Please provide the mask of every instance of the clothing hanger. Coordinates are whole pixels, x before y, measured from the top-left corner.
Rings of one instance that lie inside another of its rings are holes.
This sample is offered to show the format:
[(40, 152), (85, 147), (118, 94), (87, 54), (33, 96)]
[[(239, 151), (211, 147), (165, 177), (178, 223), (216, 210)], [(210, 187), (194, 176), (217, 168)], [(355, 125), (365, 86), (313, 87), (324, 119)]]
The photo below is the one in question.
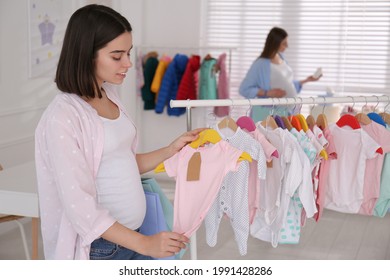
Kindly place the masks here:
[(308, 132), (306, 131), (309, 130), (309, 127), (304, 116), (301, 114), (299, 114), (295, 116), (298, 118), (298, 119), (304, 132)]
[[(190, 143), (189, 146), (195, 149), (207, 143), (212, 143), (214, 144), (218, 142), (222, 139), (221, 137), (216, 130), (212, 129), (206, 129), (199, 133), (199, 137), (195, 140)], [(165, 172), (165, 170), (164, 163), (160, 163), (154, 170), (155, 173)]]
[(298, 131), (301, 131), (302, 129), (302, 128), (301, 124), (299, 120), (296, 116), (293, 115), (288, 117), (290, 121), (292, 126)]
[(379, 98), (380, 97), (376, 96), (378, 100), (377, 104), (376, 105), (373, 110), (373, 112), (368, 113), (367, 116), (373, 121), (385, 127), (386, 127), (386, 124), (382, 117), (377, 113), (376, 114), (376, 109), (379, 104)]
[(357, 118), (354, 116), (350, 114), (345, 114), (335, 123), (340, 127), (348, 126), (354, 129), (358, 129), (361, 128), (361, 127)]
[[(284, 125), (289, 132), (293, 127), (288, 117), (286, 116), (282, 116), (282, 118)], [(286, 97), (286, 101), (287, 103), (287, 99)]]
[(273, 116), (275, 104), (274, 103), (272, 98), (273, 105), (272, 103), (272, 107), (271, 113), (265, 120), (261, 121), (261, 125), (266, 128), (268, 128), (268, 127), (274, 130), (274, 129), (278, 128), (278, 126)]
[(207, 143), (211, 143), (214, 144), (218, 142), (222, 139), (218, 132), (216, 130), (212, 129), (206, 129), (199, 133), (199, 137), (188, 145), (193, 148), (197, 148)]
[(274, 117), (276, 124), (277, 122), (278, 127), (283, 128), (281, 129), (286, 129), (286, 127), (283, 120), (281, 116), (277, 115), (275, 116)]
[[(273, 117), (278, 126), (279, 127), (283, 129), (286, 129), (286, 125), (285, 127), (282, 117), (276, 114)], [(276, 99), (278, 100), (279, 104), (278, 108), (282, 107), (280, 105), (281, 101), (280, 103), (280, 98)]]
[(371, 120), (385, 127), (386, 127), (386, 123), (382, 117), (378, 113), (374, 112), (371, 112), (366, 115), (369, 117), (370, 121)]
[(268, 127), (272, 129), (274, 129), (278, 128), (278, 126), (273, 116), (269, 115), (266, 119), (261, 122), (262, 126), (266, 128)]
[(324, 99), (323, 108), (322, 113), (317, 116), (317, 118), (316, 123), (318, 127), (322, 130), (328, 128), (328, 123), (326, 115), (324, 112), (325, 108), (325, 97), (323, 97)]
[[(345, 114), (336, 122), (337, 126), (341, 127), (348, 126), (352, 128), (353, 129), (357, 129), (361, 128), (360, 124), (357, 118), (354, 116), (350, 114)], [(348, 96), (352, 98), (353, 103), (352, 110), (355, 104), (354, 98), (352, 96)]]
[[(314, 119), (313, 115), (309, 114), (306, 118), (306, 122), (310, 130), (313, 130), (313, 128), (316, 123), (315, 119)], [(314, 97), (311, 97), (313, 101), (313, 107), (314, 105)]]
[(287, 116), (282, 116), (282, 119), (284, 124), (286, 128), (286, 129), (290, 131), (293, 127), (290, 121)]
[(237, 119), (236, 123), (240, 128), (245, 129), (250, 132), (254, 131), (256, 128), (256, 126), (252, 118), (250, 118), (248, 113), (250, 112), (252, 107), (250, 99), (247, 99), (249, 103), (250, 106), (245, 116), (241, 116), (241, 117)]
[[(218, 128), (221, 129), (226, 128), (230, 128), (233, 132), (237, 131), (238, 127), (237, 123), (229, 116), (231, 115), (224, 117), (218, 124)], [(233, 101), (231, 98), (232, 106), (231, 112), (233, 111), (234, 107)]]
[[(294, 115), (291, 115), (287, 118), (290, 120), (292, 127), (294, 127), (298, 131), (302, 130), (302, 127), (298, 118)], [(297, 104), (296, 102), (296, 98), (294, 96), (294, 107), (292, 111), (295, 112), (295, 111)]]
[(312, 130), (314, 126), (315, 124), (316, 126), (316, 122), (312, 114), (308, 115), (306, 118), (306, 122), (310, 130)]
[(225, 128), (229, 128), (233, 131), (237, 131), (238, 127), (237, 123), (229, 116), (227, 116), (221, 120), (218, 124), (218, 128), (221, 129)]
[[(199, 137), (195, 140), (190, 143), (189, 146), (195, 149), (196, 149), (205, 144), (210, 143), (214, 144), (217, 143), (223, 139), (221, 137), (216, 130), (212, 129), (206, 129), (199, 133)], [(246, 160), (250, 162), (252, 162), (252, 158), (251, 157), (247, 152), (243, 152), (238, 160), (239, 161)], [(160, 163), (154, 170), (155, 173), (158, 173), (165, 172), (165, 168), (164, 163)]]
[(390, 125), (390, 114), (385, 112), (379, 114), (382, 118), (384, 122), (388, 125)]
[[(363, 113), (363, 106), (362, 108), (362, 112), (357, 114), (356, 114), (355, 118), (357, 119), (360, 124), (367, 125), (371, 123), (372, 122), (370, 118), (366, 115), (368, 114)], [(367, 99), (365, 96), (366, 104), (366, 108), (367, 106)]]
[(388, 103), (385, 107), (383, 113), (378, 114), (382, 117), (382, 118), (386, 124), (390, 125), (390, 114), (386, 112), (387, 107), (390, 105), (390, 96), (386, 96), (388, 97)]

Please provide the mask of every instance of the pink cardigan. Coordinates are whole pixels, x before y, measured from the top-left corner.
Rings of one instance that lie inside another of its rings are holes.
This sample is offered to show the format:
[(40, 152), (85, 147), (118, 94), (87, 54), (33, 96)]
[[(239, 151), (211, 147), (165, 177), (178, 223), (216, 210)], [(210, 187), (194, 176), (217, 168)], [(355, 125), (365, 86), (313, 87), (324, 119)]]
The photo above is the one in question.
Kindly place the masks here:
[[(115, 221), (107, 210), (98, 205), (95, 182), (103, 150), (104, 134), (102, 121), (95, 110), (86, 102), (75, 94), (59, 93), (49, 105), (43, 115), (36, 129), (35, 136), (35, 159), (36, 163), (41, 224), (45, 259), (89, 259), (90, 244), (110, 227)], [(104, 84), (104, 88), (109, 98), (125, 112), (112, 85)], [(135, 155), (136, 144), (132, 149)]]
[[(226, 53), (222, 53), (219, 57), (216, 63), (217, 68), (218, 67), (219, 71), (218, 84), (217, 91), (218, 99), (228, 99), (230, 98), (229, 87), (229, 80), (226, 67)], [(214, 112), (216, 116), (221, 117), (228, 115), (229, 115), (229, 107), (227, 106), (223, 106), (219, 107), (214, 107)]]

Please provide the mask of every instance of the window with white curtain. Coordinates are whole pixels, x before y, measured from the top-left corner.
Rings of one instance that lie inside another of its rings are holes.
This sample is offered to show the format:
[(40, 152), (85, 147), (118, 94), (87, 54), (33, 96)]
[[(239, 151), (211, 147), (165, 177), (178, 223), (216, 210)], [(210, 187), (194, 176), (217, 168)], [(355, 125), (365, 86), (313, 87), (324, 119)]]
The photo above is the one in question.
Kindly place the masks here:
[(314, 73), (318, 67), (322, 67), (323, 75), (321, 81), (305, 84), (302, 95), (313, 95), (324, 94), (328, 86), (340, 95), (390, 94), (390, 0), (384, 0), (283, 0), (204, 0), (203, 44), (210, 46), (221, 46), (234, 48), (230, 63), (230, 84), (232, 97), (238, 97), (238, 87), (253, 61), (259, 56), (263, 48), (266, 37), (270, 29), (275, 26), (285, 29), (288, 33), (289, 48), (285, 51), (285, 57), (292, 68), (296, 79), (300, 80)]

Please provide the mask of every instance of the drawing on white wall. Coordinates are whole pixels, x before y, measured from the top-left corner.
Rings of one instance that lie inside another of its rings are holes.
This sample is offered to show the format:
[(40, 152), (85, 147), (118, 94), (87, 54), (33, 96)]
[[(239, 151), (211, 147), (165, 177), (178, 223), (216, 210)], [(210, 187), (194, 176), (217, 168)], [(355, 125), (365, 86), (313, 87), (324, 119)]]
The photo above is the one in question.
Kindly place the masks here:
[(30, 77), (51, 76), (55, 76), (55, 71), (62, 45), (63, 38), (66, 26), (66, 20), (64, 12), (64, 5), (69, 1), (55, 0), (28, 0), (29, 9), (29, 60), (30, 70), (29, 68)]

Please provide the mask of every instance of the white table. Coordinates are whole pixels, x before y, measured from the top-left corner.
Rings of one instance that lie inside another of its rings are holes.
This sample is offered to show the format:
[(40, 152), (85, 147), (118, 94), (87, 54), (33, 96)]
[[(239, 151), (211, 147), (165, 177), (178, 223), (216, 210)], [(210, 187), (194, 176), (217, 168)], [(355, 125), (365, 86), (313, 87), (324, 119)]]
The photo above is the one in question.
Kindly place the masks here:
[[(4, 168), (4, 170), (0, 171), (0, 214), (11, 215), (23, 217), (32, 217), (32, 259), (38, 259), (38, 234), (39, 212), (37, 187), (37, 183), (35, 167), (35, 163), (32, 161), (23, 164), (8, 168)], [(27, 250), (25, 241), (24, 232), (20, 226), (25, 245), (25, 250)]]

